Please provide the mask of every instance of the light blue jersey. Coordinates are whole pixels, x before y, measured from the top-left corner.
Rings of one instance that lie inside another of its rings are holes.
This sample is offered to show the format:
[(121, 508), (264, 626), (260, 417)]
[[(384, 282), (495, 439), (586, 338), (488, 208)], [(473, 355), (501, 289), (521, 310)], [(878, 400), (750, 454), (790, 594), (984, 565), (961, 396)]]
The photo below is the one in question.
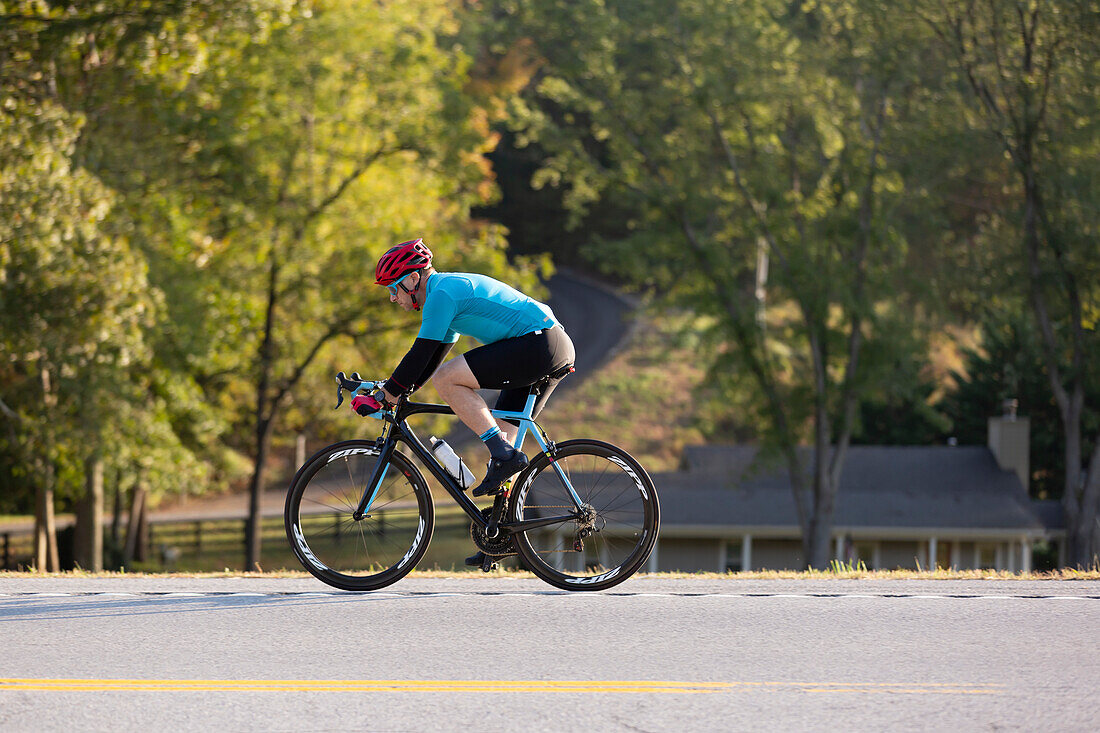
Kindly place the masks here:
[(426, 283), (422, 322), (418, 337), (454, 344), (460, 334), (470, 336), (485, 344), (525, 335), (540, 329), (547, 329), (559, 324), (550, 308), (497, 280), (483, 275), (466, 273), (438, 273), (431, 274)]

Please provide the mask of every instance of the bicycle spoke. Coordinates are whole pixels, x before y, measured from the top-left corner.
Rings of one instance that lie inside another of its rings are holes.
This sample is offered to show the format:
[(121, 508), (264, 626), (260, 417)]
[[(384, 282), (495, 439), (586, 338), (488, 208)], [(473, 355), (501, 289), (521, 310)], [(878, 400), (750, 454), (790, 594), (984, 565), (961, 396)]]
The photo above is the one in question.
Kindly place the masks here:
[(378, 466), (379, 452), (358, 449), (358, 444), (352, 442), (334, 445), (333, 451), (345, 447), (344, 453), (338, 461), (327, 463), (322, 456), (311, 472), (296, 479), (302, 484), (292, 489), (293, 506), (287, 506), (294, 523), (288, 526), (288, 534), (306, 568), (330, 584), (353, 590), (369, 589), (387, 584), (412, 569), (411, 553), (422, 552), (427, 542), (425, 512), (430, 512), (430, 495), (419, 473), (394, 461), (408, 461), (395, 453), (369, 508), (361, 519), (356, 520), (353, 515), (367, 491)]
[(583, 504), (578, 519), (550, 527), (537, 528), (521, 533), (520, 545), (528, 549), (538, 561), (532, 569), (545, 580), (564, 588), (608, 587), (633, 573), (648, 553), (655, 538), (658, 519), (656, 502), (651, 481), (642, 486), (644, 471), (628, 468), (632, 460), (620, 451), (604, 444), (578, 441), (558, 455), (555, 464), (561, 473), (544, 464), (525, 486), (518, 502), (523, 514), (519, 519), (534, 519), (547, 516), (559, 507), (569, 507), (571, 503), (566, 478)]

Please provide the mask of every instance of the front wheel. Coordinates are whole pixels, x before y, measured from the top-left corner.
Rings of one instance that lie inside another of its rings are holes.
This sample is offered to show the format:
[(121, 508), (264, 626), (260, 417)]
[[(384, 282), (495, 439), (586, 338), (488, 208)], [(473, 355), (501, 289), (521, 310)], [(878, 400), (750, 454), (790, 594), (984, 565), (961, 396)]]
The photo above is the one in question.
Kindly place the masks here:
[(511, 495), (511, 516), (515, 522), (573, 513), (576, 509), (569, 486), (581, 501), (581, 517), (570, 521), (520, 532), (515, 535), (516, 548), (529, 569), (541, 579), (557, 587), (572, 590), (603, 590), (618, 584), (632, 575), (644, 564), (656, 542), (660, 520), (658, 497), (651, 479), (637, 461), (624, 450), (601, 441), (575, 440), (559, 444), (553, 460), (541, 453), (517, 479)]
[(306, 570), (325, 583), (344, 590), (359, 591), (375, 590), (394, 583), (412, 570), (426, 551), (434, 527), (434, 508), (428, 487), (421, 473), (406, 456), (395, 450), (390, 454), (376, 494), (364, 518), (358, 521), (352, 516), (365, 492), (378, 464), (380, 451), (373, 441), (353, 440), (333, 444), (317, 453), (299, 470), (288, 491), (284, 515), (286, 532), (293, 551)]

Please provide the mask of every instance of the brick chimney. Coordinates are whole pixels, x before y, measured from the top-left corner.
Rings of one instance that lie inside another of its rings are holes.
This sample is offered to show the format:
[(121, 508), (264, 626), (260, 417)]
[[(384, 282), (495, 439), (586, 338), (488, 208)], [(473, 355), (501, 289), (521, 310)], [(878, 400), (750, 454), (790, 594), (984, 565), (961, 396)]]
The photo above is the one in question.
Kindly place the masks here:
[(1029, 487), (1030, 466), (1029, 457), (1029, 441), (1030, 423), (1029, 418), (1017, 416), (1018, 403), (1016, 399), (1005, 399), (1003, 405), (1003, 416), (988, 418), (988, 446), (1002, 469), (1015, 471), (1026, 492)]

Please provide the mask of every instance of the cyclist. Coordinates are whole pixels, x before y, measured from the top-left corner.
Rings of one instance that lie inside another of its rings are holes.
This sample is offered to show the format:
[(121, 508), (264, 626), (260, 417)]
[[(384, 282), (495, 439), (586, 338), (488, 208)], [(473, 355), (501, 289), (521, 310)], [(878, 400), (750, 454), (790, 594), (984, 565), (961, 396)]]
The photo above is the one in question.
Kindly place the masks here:
[[(528, 458), (512, 446), (518, 427), (513, 423), (494, 420), (478, 388), (501, 390), (495, 409), (521, 412), (526, 404), (529, 386), (545, 378), (550, 381), (535, 403), (534, 415), (538, 415), (559, 381), (572, 371), (576, 353), (571, 341), (549, 307), (497, 280), (480, 274), (437, 272), (432, 265), (432, 253), (420, 238), (396, 245), (385, 252), (376, 265), (376, 284), (388, 287), (391, 300), (407, 311), (422, 311), (422, 324), (414, 343), (384, 385), (371, 395), (358, 396), (352, 405), (357, 413), (367, 416), (422, 386), (431, 378), (441, 397), (462, 421), (484, 442), (490, 454), (487, 473), (472, 493), (475, 497), (496, 493), (504, 482), (527, 466)], [(461, 334), (471, 336), (484, 344), (439, 366)]]

